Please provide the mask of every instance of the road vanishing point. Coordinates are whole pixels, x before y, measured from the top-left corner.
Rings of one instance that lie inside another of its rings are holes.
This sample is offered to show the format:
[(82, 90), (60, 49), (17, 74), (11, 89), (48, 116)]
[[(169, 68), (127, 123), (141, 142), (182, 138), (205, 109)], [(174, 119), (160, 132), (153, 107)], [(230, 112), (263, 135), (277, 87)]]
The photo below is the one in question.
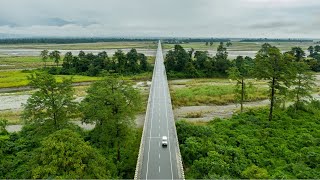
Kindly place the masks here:
[[(149, 96), (145, 121), (138, 158), (135, 175), (134, 179), (184, 179), (184, 175), (180, 151), (177, 136), (173, 113), (172, 109), (170, 93), (168, 85), (161, 44), (159, 40), (157, 51), (151, 86)], [(161, 143), (163, 135), (168, 137), (168, 145), (163, 147)]]

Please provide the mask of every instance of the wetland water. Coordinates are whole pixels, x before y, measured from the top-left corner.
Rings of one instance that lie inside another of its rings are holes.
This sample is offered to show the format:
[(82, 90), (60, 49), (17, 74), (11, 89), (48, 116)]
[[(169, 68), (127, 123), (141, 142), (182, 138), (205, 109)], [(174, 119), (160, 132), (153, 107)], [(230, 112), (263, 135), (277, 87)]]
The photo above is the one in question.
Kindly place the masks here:
[[(39, 55), (42, 50), (40, 49), (0, 49), (0, 56), (39, 56)], [(234, 58), (238, 56), (245, 56), (254, 57), (257, 52), (258, 51), (228, 51), (228, 54), (230, 58)], [(106, 51), (109, 56), (113, 55), (118, 49), (109, 49), (105, 50), (82, 50), (86, 53), (91, 53), (96, 54), (102, 51)], [(143, 53), (147, 56), (155, 56), (156, 52), (156, 50), (152, 49), (137, 49), (138, 53)], [(71, 52), (74, 54), (78, 54), (81, 50), (59, 50), (63, 55), (67, 52)], [(209, 54), (211, 55), (215, 55), (217, 51), (213, 50), (208, 50)], [(126, 53), (130, 51), (130, 49), (121, 49), (122, 51)], [(164, 50), (164, 54), (166, 54), (168, 50)]]

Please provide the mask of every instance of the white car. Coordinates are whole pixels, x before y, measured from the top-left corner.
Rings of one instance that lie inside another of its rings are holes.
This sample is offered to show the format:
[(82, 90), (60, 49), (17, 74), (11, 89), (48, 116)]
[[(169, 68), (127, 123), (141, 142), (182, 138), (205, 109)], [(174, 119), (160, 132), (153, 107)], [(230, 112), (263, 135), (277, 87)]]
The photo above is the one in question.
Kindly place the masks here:
[(162, 139), (162, 146), (167, 146), (168, 144), (168, 140), (167, 136), (163, 136)]

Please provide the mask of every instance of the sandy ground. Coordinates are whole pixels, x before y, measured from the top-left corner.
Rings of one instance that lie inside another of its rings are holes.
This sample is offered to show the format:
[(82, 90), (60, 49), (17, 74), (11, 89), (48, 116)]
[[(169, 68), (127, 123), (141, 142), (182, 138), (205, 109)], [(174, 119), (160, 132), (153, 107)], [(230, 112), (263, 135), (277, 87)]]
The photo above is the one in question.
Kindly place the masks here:
[[(174, 113), (176, 121), (177, 120), (184, 119), (190, 121), (199, 121), (206, 122), (211, 120), (214, 118), (227, 118), (231, 117), (234, 113), (240, 110), (240, 105), (232, 104), (228, 104), (230, 105), (216, 106), (217, 105), (209, 106), (191, 106), (181, 107), (174, 109)], [(269, 100), (262, 100), (264, 101), (249, 102), (244, 105), (245, 108), (249, 108), (265, 106), (269, 104)], [(188, 118), (187, 116), (191, 114), (194, 114), (197, 113), (201, 115), (201, 117), (193, 118)]]

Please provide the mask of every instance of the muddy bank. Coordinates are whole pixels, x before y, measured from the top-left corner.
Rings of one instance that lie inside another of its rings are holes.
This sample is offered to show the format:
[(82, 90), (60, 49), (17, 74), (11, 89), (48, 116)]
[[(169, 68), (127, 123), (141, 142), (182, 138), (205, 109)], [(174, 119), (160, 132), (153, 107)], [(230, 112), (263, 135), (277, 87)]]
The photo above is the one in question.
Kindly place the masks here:
[[(174, 113), (175, 119), (176, 121), (182, 119), (184, 119), (190, 121), (202, 121), (206, 122), (211, 120), (214, 118), (228, 118), (232, 116), (234, 112), (239, 111), (240, 109), (240, 105), (232, 104), (228, 104), (230, 105), (216, 106), (218, 105), (208, 106), (189, 106), (181, 107), (174, 109)], [(249, 108), (260, 107), (269, 105), (269, 100), (262, 100), (264, 101), (249, 102), (244, 104), (245, 108)]]
[[(0, 88), (0, 93), (18, 92), (23, 91), (29, 91), (33, 89), (34, 88), (32, 88), (28, 86), (24, 86), (20, 87), (12, 87), (4, 88)], [(92, 82), (80, 82), (76, 83), (72, 83), (73, 86), (84, 86), (92, 84)]]

